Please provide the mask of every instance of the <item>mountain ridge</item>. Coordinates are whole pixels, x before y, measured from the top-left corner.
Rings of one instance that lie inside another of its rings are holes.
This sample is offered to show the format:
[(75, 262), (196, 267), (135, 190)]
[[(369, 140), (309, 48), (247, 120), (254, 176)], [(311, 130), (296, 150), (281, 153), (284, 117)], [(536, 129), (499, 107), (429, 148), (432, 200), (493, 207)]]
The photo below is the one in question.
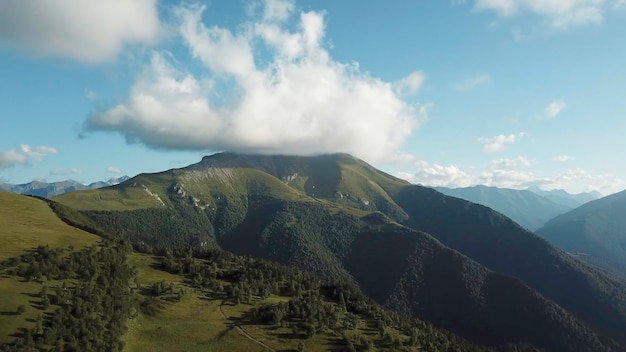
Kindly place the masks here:
[[(493, 331), (511, 341), (528, 340), (539, 346), (553, 350), (574, 351), (576, 347), (564, 336), (579, 336), (576, 344), (590, 351), (603, 350), (612, 344), (590, 332), (596, 330), (620, 340), (625, 337), (619, 333), (626, 325), (624, 288), (615, 281), (574, 260), (502, 215), (488, 208), (444, 195), (431, 189), (409, 184), (375, 169), (365, 162), (343, 154), (302, 157), (217, 154), (188, 167), (151, 174), (141, 174), (119, 185), (92, 191), (77, 191), (54, 198), (61, 203), (75, 207), (104, 227), (114, 229), (118, 235), (149, 243), (163, 242), (175, 245), (218, 246), (238, 254), (251, 255), (299, 267), (318, 274), (356, 281), (367, 294), (401, 311), (442, 324), (468, 338), (496, 339)], [(507, 292), (535, 315), (553, 322), (549, 330), (543, 329), (523, 311), (509, 310), (496, 292)], [(456, 292), (467, 308), (460, 306), (445, 292)], [(533, 254), (530, 258), (515, 252), (518, 245)], [(605, 302), (601, 312), (588, 302)], [(540, 312), (555, 312), (552, 319)], [(274, 175), (260, 170), (259, 164)], [(512, 324), (503, 313), (517, 322)], [(446, 308), (456, 306), (459, 311)]]
[(126, 181), (131, 178), (128, 176), (119, 176), (121, 177), (112, 178), (106, 181), (99, 181), (88, 184), (84, 184), (70, 179), (62, 181), (47, 183), (49, 182), (35, 180), (24, 184), (14, 184), (4, 183), (0, 184), (0, 189), (12, 193), (37, 196), (48, 198), (56, 196), (65, 193), (78, 190), (90, 190), (115, 185)]
[(580, 259), (593, 265), (626, 279), (625, 271), (626, 265), (626, 190), (590, 202), (565, 214), (555, 217), (538, 230), (537, 234), (566, 251), (576, 253)]
[(487, 206), (509, 217), (517, 222), (524, 227), (533, 231), (539, 228), (549, 220), (558, 215), (573, 209), (573, 207), (557, 203), (546, 197), (539, 195), (529, 190), (518, 190), (477, 185), (477, 186), (458, 188), (434, 187), (434, 189), (444, 194)]

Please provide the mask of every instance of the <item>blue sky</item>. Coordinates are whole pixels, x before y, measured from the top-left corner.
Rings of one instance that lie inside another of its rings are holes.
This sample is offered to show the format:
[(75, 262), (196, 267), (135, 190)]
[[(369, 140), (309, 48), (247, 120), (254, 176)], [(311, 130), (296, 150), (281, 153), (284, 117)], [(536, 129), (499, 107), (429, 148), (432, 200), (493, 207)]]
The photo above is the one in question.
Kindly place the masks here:
[(420, 184), (455, 187), (481, 184), (522, 189), (535, 184), (545, 189), (562, 188), (572, 192), (597, 190), (606, 195), (626, 188), (626, 167), (621, 154), (626, 148), (626, 40), (626, 0), (478, 0), (434, 1), (401, 0), (392, 2), (344, 0), (288, 1), (284, 0), (187, 2), (144, 0), (81, 1), (70, 6), (63, 0), (0, 2), (0, 179), (15, 184), (37, 179), (56, 181), (70, 178), (85, 182), (185, 166), (210, 153), (225, 150), (244, 152), (302, 154), (349, 152), (388, 172)]

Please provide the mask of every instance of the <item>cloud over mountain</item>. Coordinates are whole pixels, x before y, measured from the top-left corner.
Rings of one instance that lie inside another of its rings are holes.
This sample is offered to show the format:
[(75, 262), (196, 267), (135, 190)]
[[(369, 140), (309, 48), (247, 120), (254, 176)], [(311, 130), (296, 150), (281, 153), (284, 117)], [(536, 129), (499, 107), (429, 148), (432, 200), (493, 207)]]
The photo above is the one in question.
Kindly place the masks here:
[[(295, 14), (292, 1), (266, 1), (262, 13), (254, 16), (235, 31), (202, 23), (202, 16), (206, 6), (194, 5), (177, 7), (178, 32), (195, 60), (203, 65), (205, 76), (198, 77), (177, 66), (172, 54), (155, 51), (143, 72), (136, 80), (129, 94), (121, 103), (92, 113), (85, 122), (85, 131), (108, 131), (122, 134), (130, 142), (139, 142), (156, 149), (197, 150), (229, 150), (247, 152), (305, 154), (332, 152), (348, 152), (371, 161), (379, 161), (399, 153), (404, 142), (426, 117), (427, 105), (410, 104), (403, 99), (403, 95), (416, 93), (425, 78), (418, 70), (395, 83), (386, 82), (361, 70), (357, 63), (343, 63), (333, 59), (324, 44), (325, 30), (324, 14), (312, 11)], [(287, 20), (295, 19), (298, 24), (294, 28)]]

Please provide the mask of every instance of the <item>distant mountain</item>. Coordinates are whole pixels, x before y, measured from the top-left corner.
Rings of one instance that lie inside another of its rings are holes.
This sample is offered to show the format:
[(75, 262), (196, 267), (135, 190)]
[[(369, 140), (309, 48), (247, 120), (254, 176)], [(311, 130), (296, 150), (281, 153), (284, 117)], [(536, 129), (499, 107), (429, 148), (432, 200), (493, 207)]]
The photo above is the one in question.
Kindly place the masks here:
[(568, 207), (572, 209), (576, 208), (586, 203), (602, 197), (600, 193), (596, 191), (584, 193), (575, 194), (571, 194), (564, 190), (560, 189), (551, 190), (547, 191), (543, 190), (536, 186), (528, 187), (528, 190), (534, 193), (550, 200), (555, 203), (563, 205)]
[(204, 158), (198, 164), (153, 174), (142, 174), (116, 186), (96, 190), (72, 192), (53, 198), (58, 202), (79, 210), (102, 227), (133, 241), (156, 246), (194, 246), (219, 247), (238, 254), (259, 257), (298, 267), (325, 277), (358, 284), (367, 295), (397, 311), (427, 320), (474, 341), (495, 345), (524, 342), (551, 351), (619, 351), (610, 338), (626, 343), (626, 289), (622, 283), (574, 259), (501, 214), (481, 205), (448, 196), (429, 188), (409, 184), (346, 154), (323, 155), (312, 157), (245, 155), (221, 153)]
[(466, 200), (489, 207), (509, 217), (522, 226), (533, 231), (541, 227), (544, 223), (558, 215), (573, 209), (574, 208), (553, 201), (528, 190), (519, 190), (491, 187), (479, 185), (477, 186), (462, 188), (433, 187), (438, 191), (444, 194)]
[(626, 190), (588, 203), (567, 213), (554, 218), (537, 231), (538, 235), (546, 239), (556, 246), (566, 251), (575, 253), (580, 259), (604, 269), (622, 277), (626, 279)]
[(79, 190), (90, 190), (115, 185), (130, 179), (130, 176), (122, 176), (118, 178), (112, 178), (107, 181), (99, 181), (86, 185), (73, 180), (69, 180), (50, 183), (39, 181), (34, 181), (24, 184), (13, 185), (11, 184), (0, 184), (0, 190), (6, 191), (19, 194), (38, 196), (48, 198), (69, 192)]

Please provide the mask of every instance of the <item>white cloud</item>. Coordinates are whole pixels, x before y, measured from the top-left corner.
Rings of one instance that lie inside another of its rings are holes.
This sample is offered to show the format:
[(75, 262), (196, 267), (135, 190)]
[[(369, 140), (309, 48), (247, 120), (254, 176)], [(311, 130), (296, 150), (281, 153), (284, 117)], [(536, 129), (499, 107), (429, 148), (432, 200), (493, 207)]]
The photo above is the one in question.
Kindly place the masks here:
[(52, 175), (78, 175), (82, 173), (82, 170), (81, 170), (77, 168), (66, 168), (68, 169), (60, 168), (55, 168), (50, 171), (51, 176)]
[(54, 154), (57, 152), (55, 148), (44, 146), (40, 146), (32, 147), (28, 145), (21, 145), (19, 149), (12, 148), (4, 151), (0, 151), (0, 169), (6, 169), (14, 166), (27, 164), (31, 161), (34, 160), (38, 161), (49, 155)]
[(415, 173), (404, 172), (400, 172), (397, 176), (410, 182), (415, 184), (419, 184), (436, 187), (438, 186), (447, 187), (465, 187), (470, 185), (472, 181), (471, 176), (460, 168), (460, 167), (453, 165), (444, 166), (436, 164), (432, 164), (425, 162), (418, 163), (419, 169)]
[(399, 94), (404, 95), (411, 95), (415, 94), (419, 91), (426, 79), (425, 74), (421, 71), (417, 71), (412, 73), (400, 80), (394, 83), (394, 87)]
[(508, 146), (522, 139), (527, 134), (523, 133), (519, 133), (517, 134), (509, 134), (507, 135), (503, 134), (492, 137), (487, 138), (483, 137), (478, 139), (479, 142), (483, 144), (483, 151), (492, 153), (495, 152), (500, 152), (506, 150)]
[(552, 159), (555, 161), (562, 162), (573, 161), (576, 159), (572, 156), (566, 155), (559, 155), (557, 156), (556, 156)]
[(83, 62), (93, 63), (113, 60), (121, 51), (125, 44), (146, 43), (153, 43), (157, 38), (160, 26), (157, 10), (157, 0), (106, 0), (83, 0), (79, 1), (61, 0), (21, 0), (19, 1), (4, 1), (1, 6), (0, 15), (0, 46), (16, 49), (33, 55), (71, 58)]
[(295, 0), (266, 0), (266, 6), (264, 6), (264, 10), (263, 14), (264, 20), (269, 21), (280, 21), (285, 20), (291, 16), (294, 10)]
[(537, 178), (531, 171), (526, 170), (527, 167), (531, 166), (531, 162), (525, 157), (521, 156), (513, 159), (498, 159), (494, 160), (488, 165), (486, 169), (479, 174), (476, 179), (476, 184), (483, 184), (489, 186), (520, 189), (518, 188), (526, 188), (526, 184)]
[(465, 92), (471, 90), (487, 83), (491, 81), (491, 76), (487, 74), (482, 74), (470, 77), (469, 77), (460, 82), (453, 85), (453, 89), (459, 92)]
[(561, 112), (567, 108), (567, 105), (565, 101), (559, 100), (555, 100), (551, 102), (550, 102), (546, 108), (545, 107), (544, 115), (546, 118), (551, 119), (557, 117)]
[(594, 171), (577, 168), (570, 169), (548, 176), (542, 175), (531, 170), (533, 162), (526, 157), (521, 156), (508, 159), (502, 158), (493, 160), (481, 169), (465, 168), (455, 165), (442, 166), (424, 161), (416, 162), (417, 172), (399, 172), (397, 176), (416, 184), (422, 184), (427, 186), (460, 187), (466, 187), (474, 185), (483, 185), (495, 187), (517, 189), (526, 189), (531, 186), (537, 186), (547, 190), (552, 189), (565, 189), (572, 193), (587, 191), (598, 191), (605, 195), (620, 191), (626, 188), (626, 180), (615, 175), (598, 173)]
[[(276, 21), (259, 20), (241, 25), (237, 33), (217, 26), (206, 27), (201, 21), (204, 6), (178, 7), (176, 12), (180, 21), (180, 34), (194, 57), (205, 65), (205, 77), (199, 78), (177, 68), (161, 54), (155, 52), (143, 73), (136, 80), (128, 97), (121, 104), (90, 114), (85, 123), (85, 129), (117, 132), (125, 136), (129, 142), (140, 142), (150, 147), (185, 150), (230, 150), (244, 152), (305, 154), (335, 152), (348, 152), (373, 162), (380, 162), (399, 154), (404, 142), (426, 117), (429, 104), (412, 105), (402, 100), (391, 84), (360, 70), (357, 63), (347, 64), (335, 61), (324, 47), (325, 26), (323, 14), (315, 12), (300, 13), (297, 29), (291, 31)], [(411, 91), (418, 89), (421, 73), (413, 72), (406, 80)]]
[(546, 19), (551, 26), (561, 29), (566, 29), (572, 26), (582, 25), (592, 23), (598, 23), (603, 21), (605, 13), (618, 9), (624, 0), (476, 0), (473, 8), (477, 11), (492, 11), (503, 17), (511, 17), (523, 13), (531, 13)]
[(553, 177), (539, 178), (528, 183), (531, 185), (539, 186), (543, 189), (575, 189), (575, 192), (588, 191), (597, 191), (605, 195), (611, 194), (626, 189), (626, 180), (611, 174), (602, 173), (598, 173), (592, 170), (588, 170), (579, 168), (573, 168), (566, 171)]
[(108, 173), (119, 175), (117, 174), (122, 174), (122, 170), (118, 168), (113, 166), (108, 166), (106, 170)]

